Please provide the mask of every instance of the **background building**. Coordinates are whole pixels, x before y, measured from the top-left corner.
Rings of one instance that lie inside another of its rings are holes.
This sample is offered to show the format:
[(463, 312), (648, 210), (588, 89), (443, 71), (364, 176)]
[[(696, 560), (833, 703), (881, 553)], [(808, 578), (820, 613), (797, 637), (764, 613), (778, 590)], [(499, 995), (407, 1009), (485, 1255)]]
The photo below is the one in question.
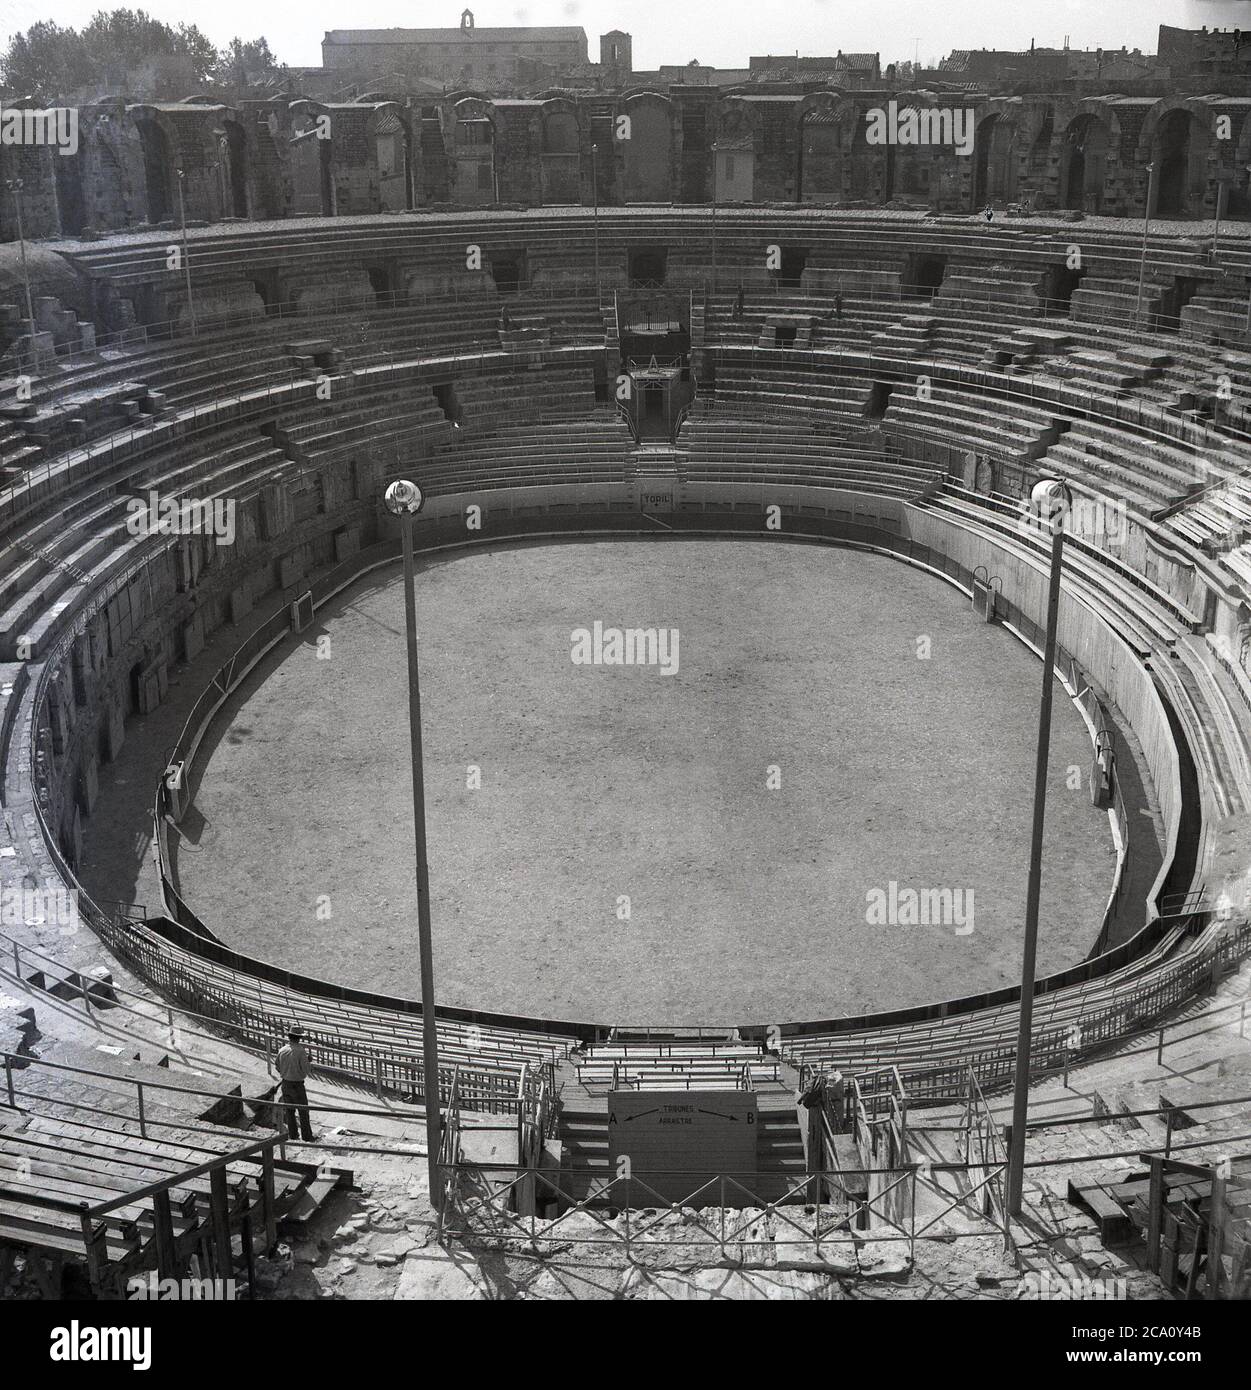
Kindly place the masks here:
[[(476, 27), (471, 10), (464, 10), (459, 28), (352, 30), (327, 31), (322, 44), (324, 68), (349, 74), (359, 72), (383, 74), (399, 73), (455, 85), (493, 87), (559, 79), (589, 64), (588, 40), (582, 27)], [(617, 35), (624, 43), (628, 61), (628, 36)]]

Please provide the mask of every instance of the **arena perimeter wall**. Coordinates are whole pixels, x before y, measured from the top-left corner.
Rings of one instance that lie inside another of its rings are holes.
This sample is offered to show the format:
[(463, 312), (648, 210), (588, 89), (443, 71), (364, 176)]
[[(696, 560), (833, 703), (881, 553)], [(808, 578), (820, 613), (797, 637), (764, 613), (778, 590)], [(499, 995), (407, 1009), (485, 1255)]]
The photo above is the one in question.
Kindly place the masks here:
[[(471, 492), (431, 499), (415, 527), (419, 549), (434, 549), (525, 538), (661, 533), (746, 535), (870, 547), (928, 567), (969, 591), (978, 566), (1000, 579), (1002, 613), (1026, 629), (1040, 627), (1045, 616), (1047, 579), (1044, 555), (1011, 554), (992, 537), (969, 530), (947, 516), (892, 498), (813, 487), (685, 485), (681, 509), (651, 518), (619, 484)], [(1166, 831), (1164, 863), (1152, 891), (1148, 925), (1131, 940), (1038, 982), (1040, 994), (1116, 971), (1159, 939), (1163, 925), (1153, 904), (1168, 873), (1182, 817), (1196, 809), (1183, 806), (1178, 753), (1164, 706), (1149, 674), (1107, 622), (1085, 602), (1066, 591), (1061, 600), (1058, 666), (1072, 665), (1119, 708), (1140, 740)], [(220, 943), (178, 894), (167, 830), (168, 790), (161, 785), (154, 810), (154, 822), (167, 917), (149, 924), (169, 941), (227, 966), (315, 995), (419, 1014), (420, 1004), (313, 979), (243, 956)], [(284, 609), (258, 627), (222, 670), (191, 713), (170, 762), (183, 761), (185, 785), (194, 789), (196, 748), (218, 710), (251, 667), (290, 633), (290, 619)], [(1013, 1000), (1019, 991), (1010, 988), (886, 1013), (793, 1024), (793, 1031), (845, 1031), (949, 1016)], [(399, 551), (395, 523), (381, 521), (382, 542), (325, 574), (310, 587), (318, 607), (373, 567), (394, 563)], [(441, 1014), (468, 1022), (542, 1029), (592, 1039), (603, 1036), (611, 1021), (550, 1020), (441, 1007)], [(463, 510), (471, 503), (482, 508), (486, 531), (467, 540)], [(781, 503), (785, 520), (782, 533), (763, 530), (765, 501)]]

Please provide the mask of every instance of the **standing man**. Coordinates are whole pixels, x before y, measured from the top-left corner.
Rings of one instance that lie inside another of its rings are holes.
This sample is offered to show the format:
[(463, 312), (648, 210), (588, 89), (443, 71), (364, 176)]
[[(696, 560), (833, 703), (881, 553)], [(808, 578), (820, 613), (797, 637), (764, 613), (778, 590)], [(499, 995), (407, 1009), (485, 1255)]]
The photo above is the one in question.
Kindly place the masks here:
[(845, 1100), (846, 1092), (845, 1081), (841, 1070), (835, 1069), (828, 1078), (827, 1093), (829, 1104), (835, 1118), (835, 1126), (840, 1132), (846, 1128)]
[(286, 1105), (285, 1115), (289, 1136), (293, 1139), (313, 1140), (308, 1100), (305, 1082), (311, 1071), (310, 1055), (302, 1042), (304, 1034), (300, 1027), (294, 1025), (288, 1033), (288, 1041), (278, 1053), (277, 1068), (281, 1083), (281, 1099)]

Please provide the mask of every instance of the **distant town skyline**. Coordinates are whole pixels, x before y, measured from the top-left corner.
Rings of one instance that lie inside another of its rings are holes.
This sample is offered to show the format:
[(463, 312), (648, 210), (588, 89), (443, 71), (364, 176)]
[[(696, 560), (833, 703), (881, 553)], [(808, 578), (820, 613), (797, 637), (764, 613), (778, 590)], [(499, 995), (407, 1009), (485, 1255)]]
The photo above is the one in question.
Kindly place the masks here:
[[(930, 0), (893, 0), (889, 6), (862, 4), (848, 9), (842, 0), (787, 0), (781, 7), (766, 7), (747, 0), (658, 0), (487, 0), (471, 4), (477, 26), (580, 25), (587, 32), (590, 61), (598, 59), (598, 35), (619, 28), (633, 35), (634, 68), (644, 70), (696, 60), (710, 66), (741, 67), (752, 54), (879, 52), (883, 64), (919, 57), (927, 65), (954, 49), (1060, 47), (1067, 37), (1072, 48), (1137, 48), (1154, 53), (1160, 23), (1184, 28), (1251, 26), (1251, 0), (965, 0), (952, 12)], [(279, 61), (298, 67), (320, 66), (322, 36), (330, 29), (457, 27), (464, 3), (408, 5), (389, 0), (347, 7), (338, 0), (311, 0), (297, 9), (260, 9), (244, 0), (216, 0), (212, 5), (192, 6), (181, 0), (136, 0), (132, 5), (169, 24), (194, 23), (220, 48), (232, 38), (266, 38)], [(92, 0), (11, 0), (5, 7), (3, 44), (41, 20), (81, 29), (99, 9), (119, 8)]]

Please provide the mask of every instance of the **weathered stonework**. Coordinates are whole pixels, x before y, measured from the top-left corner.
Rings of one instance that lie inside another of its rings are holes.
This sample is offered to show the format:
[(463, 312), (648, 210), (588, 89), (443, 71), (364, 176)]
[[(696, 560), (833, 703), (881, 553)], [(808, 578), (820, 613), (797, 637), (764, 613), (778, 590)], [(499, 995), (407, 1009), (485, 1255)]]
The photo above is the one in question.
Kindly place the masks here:
[[(189, 222), (362, 214), (462, 207), (709, 202), (715, 181), (718, 202), (929, 206), (943, 212), (972, 212), (990, 203), (1130, 216), (1145, 211), (1148, 163), (1155, 163), (1152, 212), (1167, 217), (1212, 217), (1220, 195), (1228, 217), (1251, 214), (1251, 120), (1244, 97), (933, 93), (882, 88), (809, 90), (762, 83), (733, 89), (675, 86), (590, 95), (554, 91), (535, 99), (494, 98), (466, 90), (435, 98), (328, 103), (304, 97), (228, 104), (101, 101), (80, 110), (80, 150), (71, 158), (44, 147), (0, 149), (0, 172), (24, 178), (24, 224), (28, 237), (90, 234), (147, 224), (175, 229), (184, 213)], [(899, 109), (969, 111), (976, 135), (973, 153), (961, 155), (948, 145), (873, 144), (866, 137), (871, 113), (894, 101)], [(17, 237), (12, 195), (0, 199), (0, 240)]]

